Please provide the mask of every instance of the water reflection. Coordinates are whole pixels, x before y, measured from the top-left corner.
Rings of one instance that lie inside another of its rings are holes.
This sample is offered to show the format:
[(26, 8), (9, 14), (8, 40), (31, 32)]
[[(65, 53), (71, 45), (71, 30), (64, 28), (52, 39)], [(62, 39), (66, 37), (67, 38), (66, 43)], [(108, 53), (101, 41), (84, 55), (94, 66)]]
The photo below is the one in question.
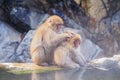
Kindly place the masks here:
[(84, 70), (77, 70), (73, 69), (75, 70), (70, 70), (60, 71), (56, 71), (55, 74), (55, 80), (82, 80), (82, 77)]
[(52, 72), (41, 74), (37, 74), (33, 73), (32, 76), (32, 80), (119, 80), (120, 78), (119, 74), (120, 76), (120, 69), (112, 69), (108, 71), (100, 70), (101, 69), (97, 69), (93, 68), (95, 69), (90, 69), (84, 70), (86, 69), (82, 69), (76, 70), (78, 69), (68, 70), (64, 70)]
[(0, 71), (0, 80), (120, 80), (120, 69), (117, 68), (109, 70), (109, 71), (102, 70), (94, 68), (95, 69), (78, 69), (80, 70), (76, 69), (70, 70), (65, 70), (55, 71), (44, 73), (37, 73), (33, 72), (32, 74), (25, 74), (17, 75), (9, 73), (5, 72), (7, 73), (1, 73)]
[(31, 78), (31, 80), (55, 80), (55, 72), (42, 73), (41, 74), (35, 73), (33, 71)]

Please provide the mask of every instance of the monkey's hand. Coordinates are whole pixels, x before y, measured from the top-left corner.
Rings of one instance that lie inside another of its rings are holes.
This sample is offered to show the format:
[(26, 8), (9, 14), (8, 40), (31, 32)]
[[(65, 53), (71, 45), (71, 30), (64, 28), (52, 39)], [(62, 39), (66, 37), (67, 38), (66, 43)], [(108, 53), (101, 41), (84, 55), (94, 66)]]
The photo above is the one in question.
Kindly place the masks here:
[(55, 36), (50, 40), (50, 44), (49, 45), (55, 46), (67, 40), (67, 38), (71, 38), (73, 36), (71, 34), (63, 33), (61, 34), (59, 34)]
[(72, 38), (73, 36), (73, 34), (67, 33), (63, 33), (63, 35), (67, 38)]
[(65, 31), (64, 35), (66, 36), (66, 41), (72, 40), (70, 39), (74, 37), (74, 35), (70, 33), (66, 33)]

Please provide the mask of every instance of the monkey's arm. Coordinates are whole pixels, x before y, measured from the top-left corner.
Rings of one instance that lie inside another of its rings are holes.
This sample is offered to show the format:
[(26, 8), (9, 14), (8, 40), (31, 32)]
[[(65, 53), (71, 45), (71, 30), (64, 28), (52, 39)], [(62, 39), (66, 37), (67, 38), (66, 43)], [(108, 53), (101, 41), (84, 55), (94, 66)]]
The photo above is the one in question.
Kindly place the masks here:
[(69, 37), (70, 37), (72, 36), (65, 33), (62, 34), (59, 34), (53, 37), (50, 41), (50, 45), (52, 45), (56, 46), (64, 41)]
[(86, 61), (83, 55), (79, 53), (80, 54), (73, 52), (72, 51), (72, 56), (71, 54), (73, 61), (74, 61), (80, 65), (85, 65), (86, 63)]

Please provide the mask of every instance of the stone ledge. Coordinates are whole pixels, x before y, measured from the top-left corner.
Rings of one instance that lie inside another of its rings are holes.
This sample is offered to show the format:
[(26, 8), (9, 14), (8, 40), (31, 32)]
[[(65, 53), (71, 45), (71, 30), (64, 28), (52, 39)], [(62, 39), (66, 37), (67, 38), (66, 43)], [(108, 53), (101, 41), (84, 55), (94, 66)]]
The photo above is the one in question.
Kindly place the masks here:
[(10, 72), (16, 74), (23, 74), (35, 72), (36, 73), (40, 73), (52, 71), (60, 70), (63, 68), (59, 68), (55, 66), (39, 66), (32, 63), (0, 63), (0, 69), (4, 69), (8, 72)]

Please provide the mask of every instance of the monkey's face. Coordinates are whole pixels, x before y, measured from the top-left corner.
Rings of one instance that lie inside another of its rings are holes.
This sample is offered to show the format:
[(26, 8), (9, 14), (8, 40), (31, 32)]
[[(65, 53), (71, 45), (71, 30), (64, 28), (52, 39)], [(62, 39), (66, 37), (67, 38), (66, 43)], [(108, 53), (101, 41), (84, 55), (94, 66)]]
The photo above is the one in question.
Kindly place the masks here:
[(48, 23), (49, 27), (50, 28), (56, 32), (59, 32), (61, 29), (64, 22), (63, 22), (62, 18), (58, 17), (60, 16), (52, 15), (54, 16), (50, 16), (46, 21)]
[(60, 32), (61, 28), (62, 30), (62, 25), (64, 24), (58, 23), (60, 24), (55, 24), (54, 29), (56, 32)]
[(76, 39), (76, 41), (75, 39), (73, 43), (75, 48), (79, 47), (80, 45), (80, 39)]
[(78, 48), (79, 47), (81, 43), (81, 39), (79, 34), (73, 34), (75, 35), (71, 38), (68, 39), (70, 40), (68, 40), (70, 44), (73, 48)]

